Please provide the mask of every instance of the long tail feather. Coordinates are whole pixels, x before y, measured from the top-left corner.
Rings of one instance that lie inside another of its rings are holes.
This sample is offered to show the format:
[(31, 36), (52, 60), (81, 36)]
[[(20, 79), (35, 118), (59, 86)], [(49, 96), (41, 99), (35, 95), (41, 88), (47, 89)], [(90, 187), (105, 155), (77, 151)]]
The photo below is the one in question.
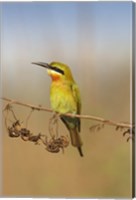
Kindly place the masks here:
[(81, 157), (83, 157), (84, 156), (82, 150), (82, 148), (80, 147), (78, 147), (78, 150)]
[(77, 147), (80, 155), (81, 156), (83, 157), (82, 148), (81, 149), (82, 144), (83, 144), (81, 140), (80, 135), (77, 129), (79, 129), (79, 126), (76, 126), (73, 128), (70, 127), (71, 123), (72, 122), (79, 125), (80, 123), (79, 119), (77, 118), (73, 118), (75, 119), (68, 117), (62, 116), (61, 119), (68, 129), (70, 133), (71, 140), (71, 144), (75, 147)]
[(76, 147), (77, 147), (79, 152), (80, 156), (83, 156), (82, 148), (81, 147), (83, 143), (82, 142), (79, 134), (76, 129), (77, 128), (73, 129), (69, 129), (70, 133), (71, 140), (71, 144)]

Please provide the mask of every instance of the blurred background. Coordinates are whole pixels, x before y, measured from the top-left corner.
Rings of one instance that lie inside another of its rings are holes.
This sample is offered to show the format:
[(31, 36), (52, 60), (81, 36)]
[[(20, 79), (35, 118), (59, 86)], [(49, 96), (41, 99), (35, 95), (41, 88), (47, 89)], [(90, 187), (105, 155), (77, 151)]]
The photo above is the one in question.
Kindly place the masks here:
[[(31, 64), (33, 62), (39, 61), (43, 62), (60, 61), (70, 66), (74, 77), (80, 89), (82, 100), (82, 114), (92, 115), (121, 122), (130, 122), (131, 114), (131, 79), (132, 15), (132, 2), (32, 2), (28, 3), (22, 2), (3, 2), (1, 5), (1, 48), (2, 96), (27, 103), (44, 106), (50, 109), (49, 95), (50, 85), (51, 81), (47, 74), (45, 69)], [(29, 142), (25, 142), (19, 138), (10, 138), (3, 122), (2, 141), (2, 196), (10, 197), (33, 197), (102, 198), (128, 198), (132, 196), (131, 147), (131, 141), (127, 142), (121, 131), (115, 131), (115, 127), (104, 126), (106, 127), (98, 132), (90, 132), (89, 127), (98, 122), (81, 119), (81, 134), (84, 145), (83, 146), (84, 158), (79, 157), (77, 150), (70, 145), (63, 153), (54, 154), (47, 152), (43, 145), (35, 145)], [(44, 133), (48, 134), (48, 127), (51, 113), (34, 111), (29, 121), (28, 127), (34, 133)], [(12, 107), (19, 120), (24, 122), (31, 109), (15, 105)], [(59, 132), (68, 135), (68, 132), (61, 121), (59, 124)]]

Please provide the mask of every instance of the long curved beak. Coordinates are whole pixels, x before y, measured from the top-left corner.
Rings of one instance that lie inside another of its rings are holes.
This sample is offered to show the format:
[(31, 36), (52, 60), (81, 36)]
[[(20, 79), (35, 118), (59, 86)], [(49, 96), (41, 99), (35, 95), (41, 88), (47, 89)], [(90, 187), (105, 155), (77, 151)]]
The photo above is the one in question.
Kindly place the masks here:
[(32, 62), (32, 64), (38, 65), (48, 69), (51, 69), (51, 67), (48, 63), (38, 62)]
[(56, 67), (52, 66), (47, 63), (41, 62), (32, 62), (32, 64), (38, 65), (43, 67), (57, 72), (64, 75), (64, 71)]

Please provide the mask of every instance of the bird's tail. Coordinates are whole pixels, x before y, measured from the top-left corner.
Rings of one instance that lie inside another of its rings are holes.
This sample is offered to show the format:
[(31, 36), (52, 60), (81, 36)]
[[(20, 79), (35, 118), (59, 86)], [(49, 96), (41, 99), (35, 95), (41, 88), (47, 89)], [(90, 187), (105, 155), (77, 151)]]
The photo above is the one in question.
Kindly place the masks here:
[(80, 156), (84, 157), (83, 156), (82, 148), (81, 147), (83, 143), (82, 143), (80, 135), (77, 131), (76, 128), (74, 129), (69, 129), (70, 133), (71, 140), (71, 144), (75, 147), (77, 147), (80, 155)]

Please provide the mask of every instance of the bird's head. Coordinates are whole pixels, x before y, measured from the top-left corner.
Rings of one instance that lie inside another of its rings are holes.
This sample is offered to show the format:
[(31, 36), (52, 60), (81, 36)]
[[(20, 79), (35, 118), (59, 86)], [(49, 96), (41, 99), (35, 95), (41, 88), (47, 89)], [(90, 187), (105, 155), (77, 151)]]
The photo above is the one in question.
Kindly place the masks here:
[(31, 64), (35, 64), (41, 66), (45, 68), (47, 68), (47, 73), (48, 71), (49, 77), (50, 75), (53, 81), (64, 80), (74, 81), (73, 78), (70, 68), (66, 65), (62, 63), (58, 62), (51, 62), (50, 64), (41, 62), (34, 62)]

